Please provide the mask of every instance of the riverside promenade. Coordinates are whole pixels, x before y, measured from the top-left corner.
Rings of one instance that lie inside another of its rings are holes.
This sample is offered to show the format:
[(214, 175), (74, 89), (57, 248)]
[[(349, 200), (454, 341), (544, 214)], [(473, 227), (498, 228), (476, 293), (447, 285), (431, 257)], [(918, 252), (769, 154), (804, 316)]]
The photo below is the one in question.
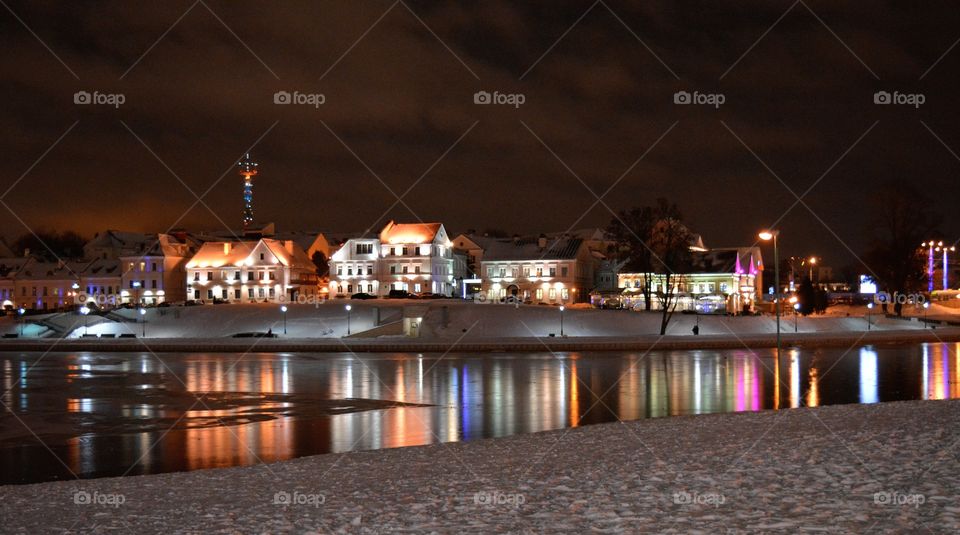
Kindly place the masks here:
[(960, 437), (960, 401), (918, 401), (666, 418), (606, 424), (494, 439), (309, 457), (247, 467), (0, 487), (0, 514), (6, 532), (263, 533), (591, 533), (957, 533), (960, 528), (960, 463), (957, 448)]
[[(368, 338), (135, 338), (116, 339), (72, 338), (9, 339), (0, 341), (0, 351), (19, 351), (176, 352), (402, 352), (422, 353), (435, 352), (536, 352), (685, 350), (708, 349), (759, 349), (776, 347), (776, 335), (769, 333), (731, 333), (725, 334), (699, 335), (568, 337), (537, 336), (493, 338), (408, 338), (404, 337)], [(782, 347), (846, 347), (875, 344), (960, 342), (960, 326), (934, 329), (867, 331), (842, 331), (799, 333), (786, 332), (781, 335)]]

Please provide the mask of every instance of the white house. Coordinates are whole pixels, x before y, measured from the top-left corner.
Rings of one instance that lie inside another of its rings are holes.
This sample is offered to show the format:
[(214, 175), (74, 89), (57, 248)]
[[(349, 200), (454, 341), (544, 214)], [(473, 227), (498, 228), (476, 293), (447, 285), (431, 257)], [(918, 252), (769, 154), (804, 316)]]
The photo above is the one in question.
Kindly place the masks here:
[(432, 293), (450, 296), (455, 290), (453, 247), (442, 223), (396, 223), (392, 221), (386, 225), (377, 238), (356, 238), (348, 240), (330, 259), (330, 295), (343, 296), (361, 292), (384, 297), (391, 290), (401, 290), (413, 293)]
[(256, 241), (238, 241), (208, 242), (202, 245), (197, 253), (186, 263), (186, 282), (189, 299), (211, 303), (218, 300), (243, 303), (260, 302), (295, 302), (305, 299), (317, 299), (317, 278), (315, 266), (300, 246), (289, 240), (260, 239)]
[(567, 237), (551, 238), (542, 235), (537, 238), (519, 238), (500, 240), (489, 243), (483, 254), (481, 265), (482, 293), (487, 299), (496, 300), (512, 297), (526, 303), (543, 304), (558, 304), (587, 301), (594, 284), (594, 256), (584, 239)]

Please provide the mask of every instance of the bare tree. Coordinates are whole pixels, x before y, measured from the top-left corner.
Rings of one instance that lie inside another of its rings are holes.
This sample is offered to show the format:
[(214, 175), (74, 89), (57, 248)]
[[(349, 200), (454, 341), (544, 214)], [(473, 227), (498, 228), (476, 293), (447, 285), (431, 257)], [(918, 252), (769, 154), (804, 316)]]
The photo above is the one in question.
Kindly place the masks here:
[(676, 204), (669, 203), (666, 199), (660, 198), (652, 211), (656, 222), (653, 228), (649, 243), (654, 271), (662, 282), (656, 293), (661, 306), (661, 317), (660, 334), (664, 335), (685, 289), (686, 275), (692, 268), (692, 258), (689, 247), (693, 237), (689, 230), (682, 222), (682, 214)]

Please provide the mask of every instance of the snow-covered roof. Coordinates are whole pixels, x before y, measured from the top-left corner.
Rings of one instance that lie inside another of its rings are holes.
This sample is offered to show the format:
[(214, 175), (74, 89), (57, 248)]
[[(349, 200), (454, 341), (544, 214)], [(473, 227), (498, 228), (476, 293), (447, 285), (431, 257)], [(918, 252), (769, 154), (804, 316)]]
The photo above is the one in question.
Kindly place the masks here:
[(520, 239), (507, 239), (490, 242), (484, 252), (483, 261), (554, 260), (569, 260), (576, 259), (584, 240), (577, 238), (555, 239), (546, 239), (546, 247), (540, 247), (540, 238), (522, 238)]
[(388, 244), (395, 244), (414, 243), (418, 244), (429, 243), (434, 241), (438, 233), (442, 233), (443, 225), (439, 223), (397, 223), (390, 221), (380, 233), (380, 237), (381, 243)]
[(188, 263), (186, 267), (206, 267), (237, 266), (244, 265), (260, 244), (266, 247), (277, 259), (281, 265), (298, 268), (311, 269), (315, 266), (300, 246), (292, 241), (282, 241), (270, 239), (263, 239), (255, 241), (236, 241), (208, 242), (204, 243)]

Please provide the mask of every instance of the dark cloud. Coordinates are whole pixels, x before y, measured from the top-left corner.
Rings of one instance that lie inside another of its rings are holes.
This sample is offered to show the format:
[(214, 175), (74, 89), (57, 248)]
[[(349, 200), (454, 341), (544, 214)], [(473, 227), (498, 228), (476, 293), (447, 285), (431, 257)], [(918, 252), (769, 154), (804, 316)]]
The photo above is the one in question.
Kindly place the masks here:
[[(757, 229), (779, 219), (796, 201), (780, 180), (800, 195), (813, 185), (803, 205), (796, 205), (781, 222), (787, 254), (820, 253), (838, 267), (863, 248), (872, 187), (891, 179), (922, 183), (935, 201), (924, 208), (952, 214), (960, 163), (938, 139), (960, 151), (955, 98), (960, 51), (954, 50), (927, 72), (960, 36), (957, 13), (949, 2), (860, 4), (823, 2), (624, 2), (588, 2), (232, 2), (7, 2), (11, 9), (70, 67), (68, 71), (10, 12), (0, 9), (0, 38), (4, 47), (0, 146), (6, 159), (0, 188), (7, 190), (75, 120), (80, 123), (3, 199), (28, 226), (93, 231), (107, 227), (162, 231), (173, 225), (212, 229), (240, 223), (240, 182), (230, 164), (269, 129), (254, 151), (262, 170), (256, 186), (256, 216), (284, 227), (361, 231), (388, 217), (438, 219), (453, 229), (500, 227), (523, 233), (607, 224), (611, 213), (592, 196), (613, 186), (604, 202), (614, 210), (668, 196), (679, 203), (709, 245), (749, 244)], [(122, 92), (128, 101), (119, 109), (73, 105), (74, 91)], [(276, 90), (324, 93), (328, 101), (319, 109), (272, 104)], [(727, 101), (720, 109), (672, 104), (675, 91), (723, 92)], [(872, 104), (877, 90), (923, 93), (928, 101), (919, 109)], [(472, 104), (477, 90), (524, 93), (527, 101), (520, 109)], [(4, 209), (0, 221), (7, 237), (24, 231), (23, 225)], [(620, 177), (675, 122), (676, 126), (626, 176)], [(180, 180), (204, 199), (215, 215), (199, 204)], [(948, 216), (944, 231), (955, 236), (960, 229)], [(400, 205), (381, 181), (399, 195), (413, 186)], [(474, 123), (469, 135), (440, 159)], [(791, 11), (757, 42), (792, 4)], [(780, 177), (774, 177), (744, 144)], [(543, 143), (577, 174), (572, 175)], [(843, 155), (877, 121), (870, 133)]]

